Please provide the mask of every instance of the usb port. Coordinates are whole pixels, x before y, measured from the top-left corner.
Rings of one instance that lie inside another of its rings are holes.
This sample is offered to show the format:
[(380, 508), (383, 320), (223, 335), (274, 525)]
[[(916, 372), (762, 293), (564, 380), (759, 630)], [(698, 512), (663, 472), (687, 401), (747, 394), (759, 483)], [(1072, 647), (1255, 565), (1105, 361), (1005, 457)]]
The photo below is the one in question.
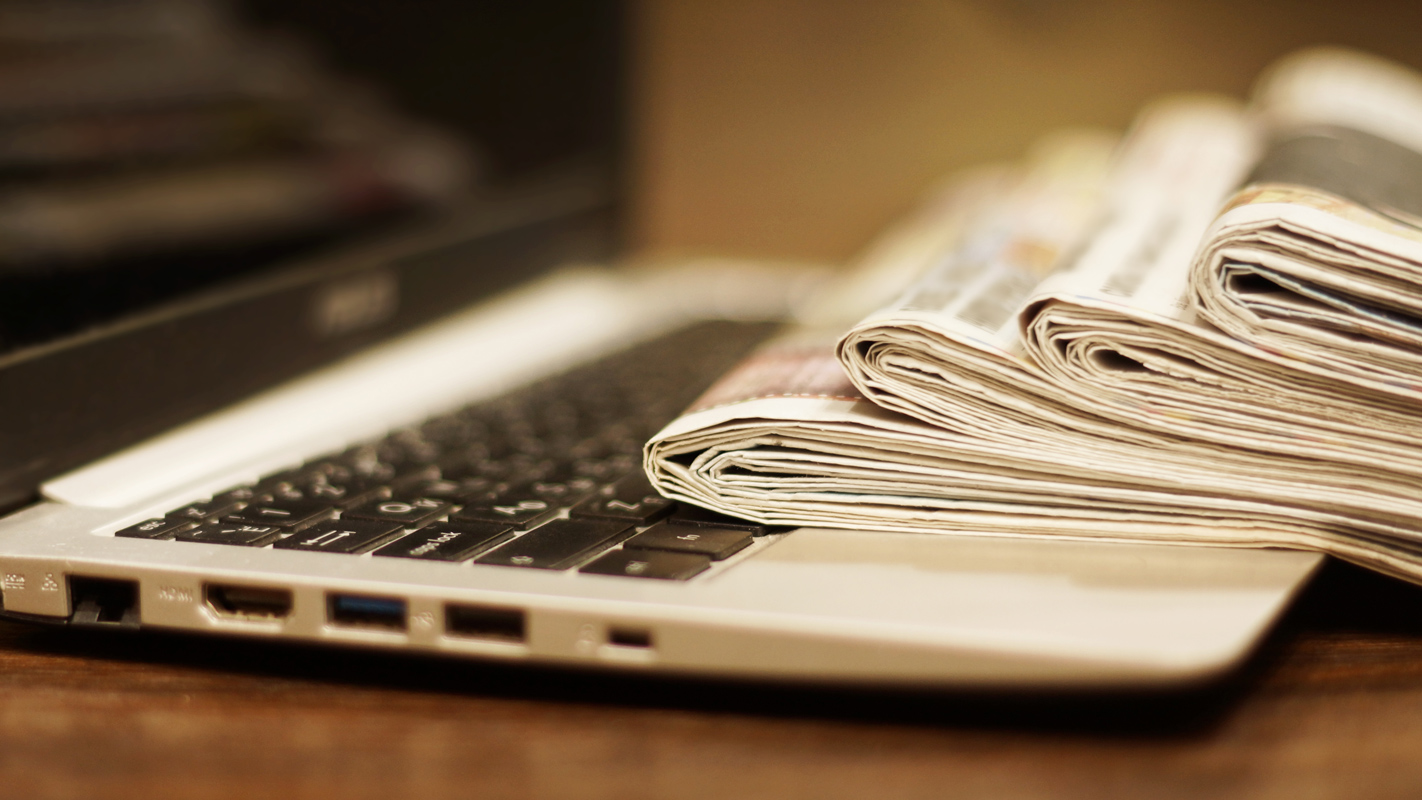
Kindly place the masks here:
[(289, 616), (293, 606), (293, 598), (291, 590), (248, 586), (204, 584), (204, 597), (208, 607), (220, 615), (254, 619), (280, 619)]
[(517, 609), (457, 604), (447, 604), (445, 610), (445, 621), (446, 633), (452, 636), (503, 642), (521, 643), (525, 641), (526, 624), (524, 611)]
[(328, 621), (335, 625), (368, 628), (392, 631), (403, 631), (407, 630), (406, 603), (404, 599), (389, 597), (343, 594), (328, 594)]

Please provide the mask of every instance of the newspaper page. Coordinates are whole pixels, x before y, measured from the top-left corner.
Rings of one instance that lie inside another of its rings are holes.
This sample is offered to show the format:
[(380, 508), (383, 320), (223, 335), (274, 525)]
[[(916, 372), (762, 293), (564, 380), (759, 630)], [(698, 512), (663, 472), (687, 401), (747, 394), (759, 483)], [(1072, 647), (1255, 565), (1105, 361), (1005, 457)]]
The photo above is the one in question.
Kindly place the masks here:
[[(799, 329), (767, 346), (713, 387), (688, 413), (652, 439), (646, 452), (648, 473), (665, 495), (769, 523), (952, 533), (1042, 535), (1258, 546), (1271, 544), (1322, 549), (1396, 575), (1422, 577), (1422, 539), (1415, 531), (1422, 512), (1409, 483), (1301, 458), (1281, 467), (1276, 456), (1223, 448), (1134, 428), (1082, 411), (1032, 365), (1019, 334), (1016, 303), (1032, 300), (1038, 277), (1096, 228), (1110, 182), (1099, 144), (1094, 150), (1078, 141), (1035, 157), (1018, 179), (951, 209), (944, 224), (959, 234), (929, 260), (924, 275), (888, 311), (899, 315), (911, 308), (956, 331), (952, 367), (912, 361), (917, 330), (905, 325), (884, 326), (908, 339), (888, 360), (902, 358), (904, 371), (939, 369), (959, 381), (950, 406), (929, 424), (864, 399), (879, 387), (849, 380), (836, 359), (833, 327)], [(1122, 163), (1155, 163), (1159, 135), (1142, 138), (1139, 128)], [(1238, 175), (1224, 177), (1217, 190), (1221, 197)], [(1198, 114), (1178, 110), (1164, 116), (1193, 120)], [(956, 270), (960, 277), (946, 282), (941, 274)], [(1001, 274), (1030, 275), (1014, 283)]]
[[(1361, 474), (1385, 470), (1394, 482), (1422, 477), (1422, 453), (1412, 432), (1422, 423), (1422, 407), (1387, 397), (1367, 397), (1341, 390), (1328, 371), (1228, 335), (1201, 319), (1189, 299), (1190, 259), (1221, 202), (1249, 164), (1241, 119), (1222, 114), (1197, 114), (1194, 123), (1206, 126), (1192, 133), (1189, 119), (1155, 127), (1162, 140), (1174, 130), (1176, 157), (1121, 168), (1128, 186), (1111, 194), (1105, 220), (1085, 249), (1060, 265), (1035, 291), (1017, 318), (1030, 361), (1043, 370), (1072, 404), (1125, 425), (1233, 448), (1249, 448), (1265, 454), (1329, 460)], [(1154, 122), (1171, 122), (1157, 111)]]
[(1337, 392), (1395, 399), (1408, 411), (1422, 401), (1422, 75), (1374, 57), (1339, 48), (1307, 50), (1280, 63), (1262, 79), (1253, 102), (1271, 139), (1263, 158), (1208, 232), (1191, 271), (1192, 296), (1199, 315), (1237, 339), (1278, 354), (1302, 369), (1328, 378)]
[[(1116, 445), (1107, 449), (1115, 457), (1155, 460), (1161, 456), (1122, 449), (1127, 441), (1156, 448), (1219, 445), (1227, 450), (1206, 455), (1225, 463), (1242, 447), (1263, 455), (1329, 459), (1349, 466), (1334, 471), (1344, 483), (1361, 475), (1403, 486), (1422, 473), (1420, 453), (1404, 433), (1421, 420), (1409, 410), (1358, 406), (1325, 382), (1271, 362), (1268, 352), (1243, 344), (1196, 320), (1188, 301), (1189, 258), (1220, 203), (1251, 162), (1252, 136), (1239, 111), (1221, 100), (1175, 99), (1147, 110), (1117, 163), (1098, 223), (1088, 240), (1027, 293), (1007, 322), (995, 319), (996, 358), (1020, 376), (982, 392), (983, 334), (958, 306), (924, 307), (914, 299), (963, 283), (947, 269), (931, 272), (896, 305), (877, 312), (850, 330), (841, 343), (840, 356), (853, 382), (872, 401), (942, 427), (963, 427), (969, 421), (996, 437), (1015, 426), (1046, 433), (1059, 429), (1090, 433)], [(1009, 408), (1027, 408), (1029, 417), (1006, 413)], [(1278, 461), (1276, 470), (1294, 470), (1290, 461)]]

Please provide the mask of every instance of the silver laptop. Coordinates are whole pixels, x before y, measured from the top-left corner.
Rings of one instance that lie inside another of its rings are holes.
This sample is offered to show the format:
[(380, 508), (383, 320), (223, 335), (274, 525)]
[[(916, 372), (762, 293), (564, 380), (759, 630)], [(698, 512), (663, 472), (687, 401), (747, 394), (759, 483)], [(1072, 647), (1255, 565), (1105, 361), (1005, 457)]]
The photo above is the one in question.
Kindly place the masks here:
[[(160, 629), (578, 667), (768, 680), (936, 686), (1145, 686), (1206, 680), (1240, 662), (1315, 570), (1320, 557), (1298, 552), (1041, 541), (811, 529), (773, 529), (673, 504), (653, 494), (640, 470), (640, 444), (774, 328), (796, 278), (782, 269), (703, 263), (657, 270), (565, 269), (497, 294), (452, 315), (44, 482), (38, 500), (0, 520), (0, 567), (4, 612), (12, 618), (114, 629)], [(357, 317), (399, 302), (369, 286), (322, 313)]]

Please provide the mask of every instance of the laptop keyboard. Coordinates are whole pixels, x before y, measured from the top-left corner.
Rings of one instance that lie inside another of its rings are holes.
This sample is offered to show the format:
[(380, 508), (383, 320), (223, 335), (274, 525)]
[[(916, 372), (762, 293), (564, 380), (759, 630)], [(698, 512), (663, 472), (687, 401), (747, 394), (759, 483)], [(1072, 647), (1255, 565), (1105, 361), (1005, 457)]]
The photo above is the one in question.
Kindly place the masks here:
[(716, 321), (697, 324), (496, 398), (454, 411), (232, 489), (116, 532), (117, 536), (199, 545), (223, 545), (483, 565), (684, 581), (748, 546), (766, 527), (671, 501), (656, 495), (641, 469), (642, 443), (688, 406), (705, 388), (777, 327), (771, 324)]

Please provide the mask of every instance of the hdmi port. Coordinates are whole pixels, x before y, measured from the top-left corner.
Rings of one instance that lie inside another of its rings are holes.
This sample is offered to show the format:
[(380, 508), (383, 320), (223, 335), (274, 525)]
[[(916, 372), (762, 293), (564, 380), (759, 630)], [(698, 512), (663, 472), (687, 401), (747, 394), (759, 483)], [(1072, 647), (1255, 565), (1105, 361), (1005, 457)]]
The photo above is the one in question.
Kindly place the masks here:
[(293, 598), (291, 590), (244, 586), (204, 584), (204, 594), (207, 605), (220, 615), (262, 620), (274, 620), (288, 617), (293, 606)]

